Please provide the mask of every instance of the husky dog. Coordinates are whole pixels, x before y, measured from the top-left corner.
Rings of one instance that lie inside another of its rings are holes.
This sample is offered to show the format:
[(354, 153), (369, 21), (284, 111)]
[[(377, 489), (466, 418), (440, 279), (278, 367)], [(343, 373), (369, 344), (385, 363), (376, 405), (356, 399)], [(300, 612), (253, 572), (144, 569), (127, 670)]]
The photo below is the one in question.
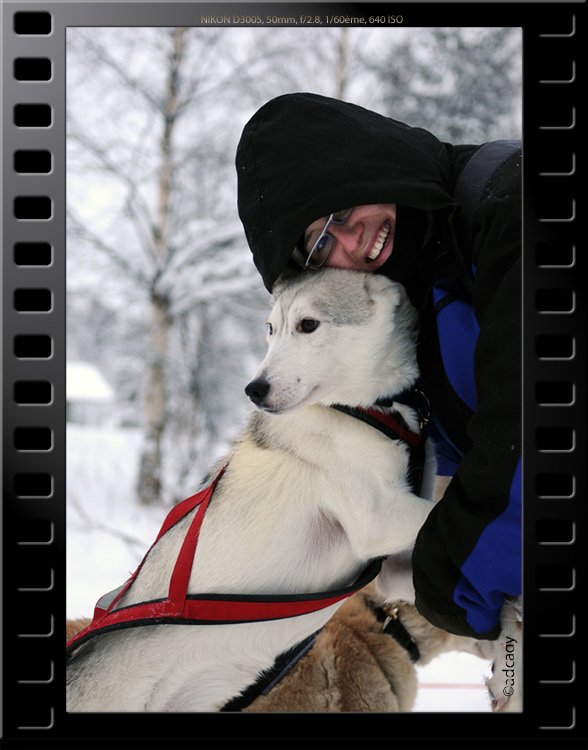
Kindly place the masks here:
[[(188, 595), (273, 598), (344, 589), (359, 578), (371, 560), (387, 558), (376, 580), (379, 594), (388, 600), (411, 597), (410, 550), (433, 505), (434, 458), (428, 449), (419, 497), (411, 489), (408, 445), (385, 434), (339, 407), (371, 407), (386, 400), (377, 412), (400, 414), (408, 434), (420, 433), (418, 416), (412, 408), (393, 403), (394, 397), (410, 388), (417, 379), (416, 348), (416, 315), (402, 286), (381, 276), (336, 269), (328, 269), (282, 281), (276, 288), (268, 328), (268, 353), (246, 391), (257, 408), (226, 461), (201, 527), (187, 585)], [(153, 624), (104, 632), (70, 649), (67, 673), (67, 711), (218, 711), (248, 687), (282, 654), (321, 629), (340, 606), (342, 601), (296, 616), (212, 624)], [(165, 600), (196, 511), (191, 512), (166, 529), (147, 554), (131, 583), (113, 605), (116, 616), (140, 603)]]
[[(189, 581), (189, 592), (213, 592), (221, 594), (294, 595), (340, 589), (355, 581), (370, 560), (409, 551), (433, 503), (412, 493), (408, 481), (408, 449), (401, 441), (393, 440), (368, 424), (331, 407), (335, 404), (366, 408), (406, 390), (416, 379), (416, 315), (402, 286), (380, 276), (330, 269), (284, 281), (276, 290), (268, 327), (268, 353), (247, 391), (257, 408), (229, 457), (202, 526)], [(71, 711), (215, 711), (246, 688), (283, 653), (322, 627), (341, 604), (337, 603), (316, 612), (271, 621), (175, 627), (167, 623), (103, 633), (78, 647), (68, 662), (66, 707)], [(193, 514), (174, 525), (149, 551), (133, 584), (116, 603), (117, 610), (139, 602), (165, 598), (176, 559)], [(430, 496), (434, 481), (434, 460), (430, 457), (421, 495)], [(409, 429), (419, 432), (418, 420), (410, 407), (398, 406)], [(389, 586), (392, 576), (381, 574), (381, 581)], [(390, 588), (385, 598), (398, 598)]]

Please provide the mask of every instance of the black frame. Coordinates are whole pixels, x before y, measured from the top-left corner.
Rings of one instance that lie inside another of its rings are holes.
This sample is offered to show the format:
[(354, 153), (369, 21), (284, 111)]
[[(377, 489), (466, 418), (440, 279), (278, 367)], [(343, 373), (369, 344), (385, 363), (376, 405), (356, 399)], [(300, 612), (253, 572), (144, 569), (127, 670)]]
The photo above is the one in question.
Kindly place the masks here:
[[(371, 746), (458, 748), (586, 747), (586, 649), (583, 645), (585, 600), (586, 394), (585, 299), (587, 219), (583, 207), (587, 169), (586, 116), (587, 68), (586, 60), (587, 8), (583, 1), (346, 3), (50, 2), (3, 2), (3, 32), (3, 390), (3, 713), (1, 748), (122, 748), (140, 741), (141, 748), (209, 748), (244, 739), (258, 748), (322, 747), (328, 741), (342, 749)], [(424, 715), (321, 714), (308, 721), (289, 714), (227, 714), (119, 715), (67, 714), (64, 709), (65, 503), (65, 32), (68, 26), (142, 26), (203, 25), (204, 16), (215, 16), (217, 24), (248, 25), (246, 16), (275, 16), (326, 20), (331, 15), (367, 18), (373, 14), (403, 16), (403, 26), (515, 26), (523, 28), (524, 82), (524, 533), (525, 622), (524, 711), (520, 714), (434, 714), (427, 722)], [(26, 312), (27, 298), (22, 289), (42, 289), (51, 307)], [(14, 171), (17, 152), (27, 171)]]

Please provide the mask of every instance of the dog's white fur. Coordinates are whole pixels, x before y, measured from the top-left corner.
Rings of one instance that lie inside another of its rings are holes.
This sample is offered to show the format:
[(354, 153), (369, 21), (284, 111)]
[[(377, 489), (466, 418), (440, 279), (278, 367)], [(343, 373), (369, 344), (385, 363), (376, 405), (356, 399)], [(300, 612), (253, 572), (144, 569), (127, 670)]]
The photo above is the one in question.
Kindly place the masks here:
[[(413, 495), (407, 483), (407, 451), (405, 445), (389, 439), (375, 429), (328, 406), (335, 403), (369, 407), (381, 396), (397, 394), (416, 380), (415, 332), (416, 316), (402, 287), (380, 276), (330, 269), (281, 284), (274, 294), (268, 352), (255, 378), (271, 386), (232, 452), (202, 527), (189, 585), (189, 593), (300, 594), (338, 589), (352, 582), (371, 558), (392, 555), (378, 579), (380, 593), (389, 599), (411, 596), (410, 567), (404, 563), (433, 502)], [(101, 635), (78, 648), (67, 668), (67, 711), (215, 711), (249, 685), (281, 653), (324, 625), (340, 605), (335, 605), (319, 612), (276, 621), (210, 626), (157, 625)], [(116, 606), (166, 597), (173, 567), (193, 512), (167, 532), (149, 554), (135, 582)], [(422, 496), (433, 497), (434, 461), (430, 459)], [(419, 430), (415, 415), (405, 406), (401, 411), (412, 429)], [(316, 330), (306, 334), (303, 321), (317, 321)]]
[[(202, 527), (189, 587), (191, 593), (282, 594), (321, 592), (351, 584), (369, 559), (410, 549), (433, 503), (412, 495), (406, 480), (407, 449), (366, 424), (326, 406), (333, 403), (370, 406), (381, 396), (402, 391), (416, 379), (414, 312), (402, 287), (381, 277), (331, 269), (283, 284), (274, 295), (268, 353), (258, 372), (272, 383), (271, 397), (262, 411), (256, 411), (230, 457)], [(339, 606), (335, 605), (317, 613), (271, 622), (214, 626), (153, 626), (102, 635), (79, 648), (68, 670), (68, 711), (215, 711), (252, 682), (260, 671), (270, 666), (276, 656), (322, 626)], [(136, 581), (117, 606), (166, 597), (172, 568), (191, 518), (191, 514), (163, 537), (148, 556)], [(307, 318), (320, 322), (313, 333), (300, 332), (300, 323)], [(413, 415), (403, 410), (413, 429), (419, 429)], [(427, 491), (432, 491), (433, 471)]]

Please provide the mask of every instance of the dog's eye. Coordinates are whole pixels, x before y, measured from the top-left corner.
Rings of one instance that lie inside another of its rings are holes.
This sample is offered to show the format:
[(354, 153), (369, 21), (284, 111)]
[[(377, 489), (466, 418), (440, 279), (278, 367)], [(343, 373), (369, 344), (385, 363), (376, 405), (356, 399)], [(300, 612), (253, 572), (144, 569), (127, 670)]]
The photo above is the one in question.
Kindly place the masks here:
[(301, 333), (312, 333), (317, 329), (319, 325), (319, 321), (312, 319), (302, 319), (297, 327), (297, 331)]
[(270, 337), (273, 333), (273, 329), (272, 324), (268, 322), (267, 324), (268, 330), (268, 335), (270, 335)]

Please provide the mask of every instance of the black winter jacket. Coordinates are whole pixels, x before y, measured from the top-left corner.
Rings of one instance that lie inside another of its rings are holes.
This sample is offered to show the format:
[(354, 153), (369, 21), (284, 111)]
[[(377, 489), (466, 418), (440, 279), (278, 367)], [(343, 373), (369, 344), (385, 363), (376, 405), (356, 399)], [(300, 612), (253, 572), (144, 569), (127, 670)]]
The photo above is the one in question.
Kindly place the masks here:
[(404, 284), (419, 312), (421, 327), (418, 351), (421, 383), (434, 413), (429, 429), (438, 447), (439, 474), (452, 476), (451, 483), (420, 532), (412, 559), (418, 609), (434, 624), (449, 631), (479, 638), (497, 638), (499, 612), (505, 597), (521, 594), (521, 190), (519, 153), (505, 161), (486, 186), (478, 206), (470, 213), (467, 233), (454, 194), (459, 175), (479, 146), (443, 144), (433, 135), (355, 105), (312, 94), (288, 94), (266, 103), (245, 126), (237, 152), (239, 211), (256, 265), (268, 290), (290, 261), (294, 248), (308, 225), (321, 217), (350, 206), (381, 203), (397, 204), (397, 221), (392, 255), (379, 270)]

